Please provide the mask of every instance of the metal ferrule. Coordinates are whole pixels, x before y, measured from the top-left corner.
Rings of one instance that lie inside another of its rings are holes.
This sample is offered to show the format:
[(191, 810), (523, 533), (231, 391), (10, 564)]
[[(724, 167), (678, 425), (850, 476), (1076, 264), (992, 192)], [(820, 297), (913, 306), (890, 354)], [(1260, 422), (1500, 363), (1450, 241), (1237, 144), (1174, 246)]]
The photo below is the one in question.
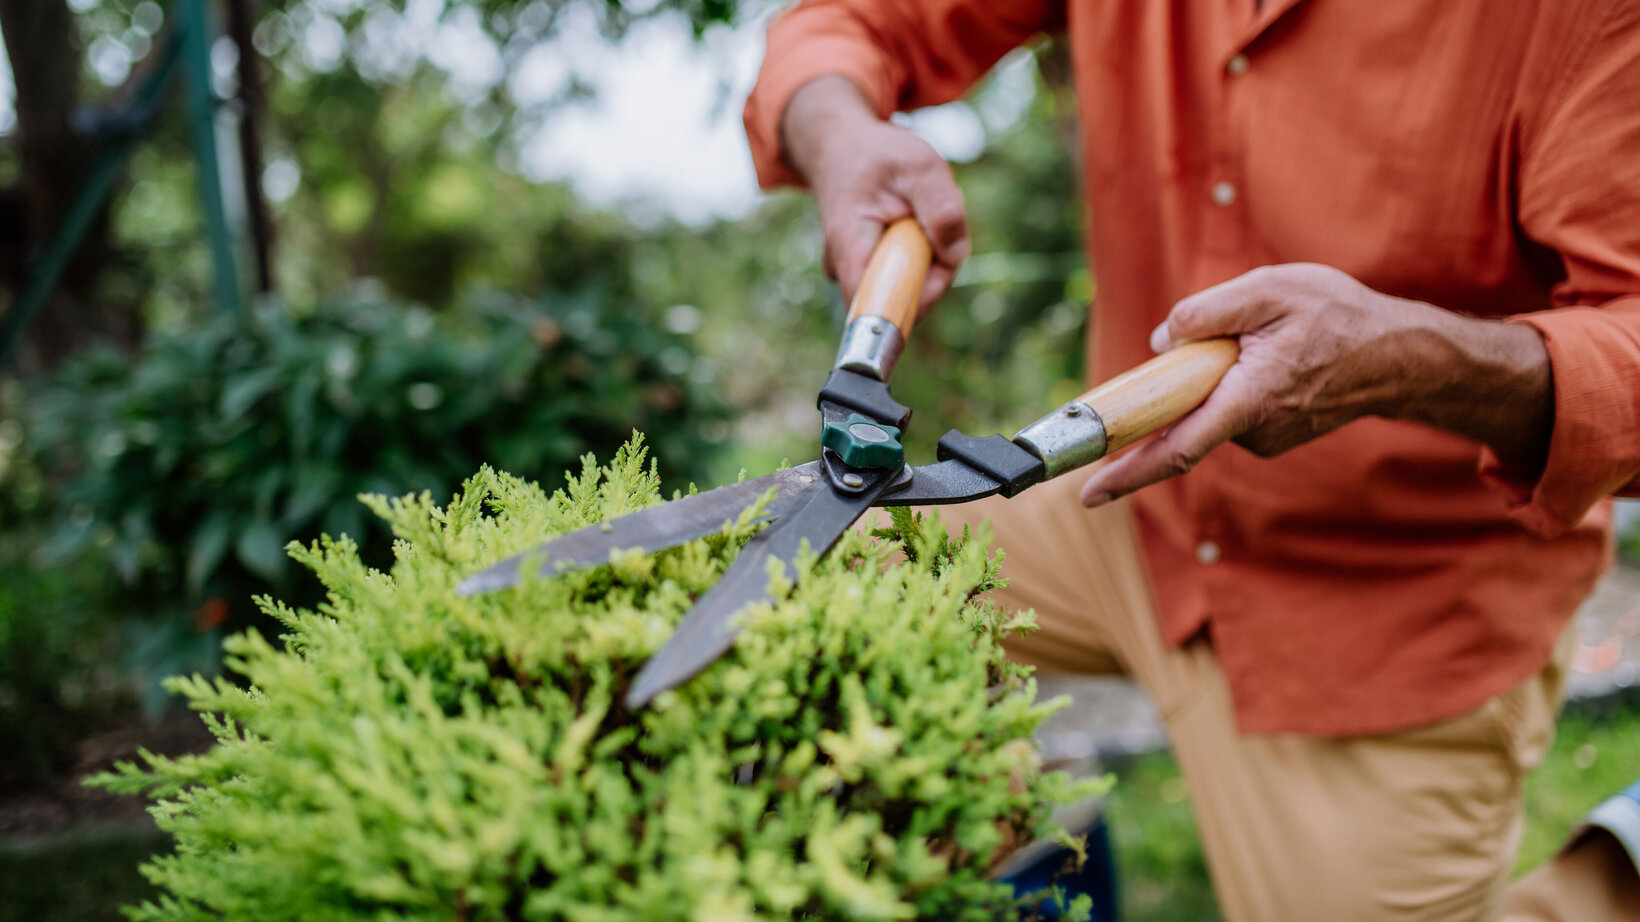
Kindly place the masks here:
[(1107, 442), (1104, 424), (1094, 411), (1078, 400), (1073, 400), (1021, 430), (1013, 441), (1035, 454), (1044, 462), (1047, 480), (1102, 458), (1106, 454)]
[(849, 322), (844, 332), (834, 367), (870, 376), (885, 382), (904, 349), (904, 338), (894, 325), (881, 317), (862, 316)]

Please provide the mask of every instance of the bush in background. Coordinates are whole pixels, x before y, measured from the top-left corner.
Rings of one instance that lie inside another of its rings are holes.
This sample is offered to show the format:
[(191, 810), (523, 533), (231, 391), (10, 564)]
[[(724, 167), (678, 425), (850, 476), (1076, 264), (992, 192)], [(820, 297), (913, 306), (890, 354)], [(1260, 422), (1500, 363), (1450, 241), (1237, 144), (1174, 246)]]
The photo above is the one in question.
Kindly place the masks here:
[(705, 475), (723, 432), (725, 412), (684, 339), (659, 329), (636, 309), (611, 310), (591, 291), (533, 301), (487, 294), (441, 314), (360, 296), (299, 315), (271, 305), (157, 337), (134, 364), (114, 352), (98, 351), (79, 357), (48, 378), (33, 380), (14, 400), (9, 462), (0, 462), (0, 514), (32, 526), (41, 541), (29, 560), (40, 572), (90, 561), (115, 576), (109, 613), (148, 615), (151, 668), (188, 669), (203, 631), (250, 611), (250, 596), (271, 590), (307, 602), (318, 587), (298, 580), (282, 548), (326, 533), (349, 536), (374, 564), (388, 561), (386, 533), (366, 520), (359, 493), (448, 492), (480, 464), (492, 463), (536, 477), (554, 479), (586, 451), (612, 452), (639, 428), (673, 461), (663, 473), (678, 487)]
[(173, 683), (215, 730), (219, 743), (206, 755), (125, 767), (100, 784), (160, 796), (159, 823), (177, 838), (177, 850), (147, 869), (166, 894), (133, 919), (294, 919), (749, 920), (753, 918), (994, 920), (1017, 909), (1011, 886), (988, 881), (987, 871), (1047, 822), (1051, 806), (1104, 786), (1043, 772), (1029, 735), (1053, 708), (1036, 704), (1027, 669), (1004, 660), (999, 640), (1029, 626), (1029, 615), (1003, 613), (981, 595), (996, 584), (998, 564), (980, 540), (957, 540), (901, 510), (883, 542), (856, 531), (777, 590), (775, 603), (751, 610), (734, 650), (698, 677), (634, 713), (619, 703), (632, 679), (756, 529), (751, 510), (723, 533), (653, 556), (628, 554), (612, 564), (473, 598), (457, 597), (454, 586), (474, 570), (554, 535), (658, 503), (660, 483), (633, 446), (602, 472), (591, 463), (559, 494), (485, 470), (442, 510), (426, 496), (369, 502), (399, 538), (391, 574), (367, 570), (346, 538), (292, 551), (326, 583), (330, 600), (316, 612), (262, 602), (288, 629), (283, 650), (253, 632), (229, 639), (229, 662), (252, 686), (196, 678)]
[(94, 606), (101, 575), (91, 566), (35, 573), (18, 543), (0, 543), (0, 791), (13, 792), (45, 785), (73, 760), (75, 741), (123, 704), (128, 704), (117, 669), (109, 668), (116, 658), (117, 636)]

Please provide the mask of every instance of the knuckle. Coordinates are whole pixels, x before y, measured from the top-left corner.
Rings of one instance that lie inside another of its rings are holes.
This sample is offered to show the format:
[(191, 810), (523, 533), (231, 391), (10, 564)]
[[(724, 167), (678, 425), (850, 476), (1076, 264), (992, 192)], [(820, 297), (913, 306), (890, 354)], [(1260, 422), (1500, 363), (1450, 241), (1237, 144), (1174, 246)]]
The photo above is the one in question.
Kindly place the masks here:
[(1256, 456), (1265, 459), (1274, 458), (1285, 453), (1294, 444), (1294, 440), (1280, 433), (1266, 435), (1261, 435), (1250, 449)]
[(1189, 473), (1195, 466), (1199, 459), (1193, 452), (1181, 449), (1172, 449), (1163, 456), (1163, 470), (1170, 476), (1178, 476)]
[(1261, 300), (1290, 288), (1294, 282), (1295, 276), (1302, 278), (1304, 273), (1294, 273), (1292, 265), (1265, 265), (1251, 270), (1242, 277), (1242, 297)]
[(955, 215), (945, 214), (937, 214), (927, 219), (927, 224), (932, 241), (945, 257), (950, 258), (960, 255), (958, 251), (966, 252), (966, 247), (960, 245), (966, 243), (966, 228), (964, 218), (960, 212)]
[(935, 167), (943, 169), (950, 169), (945, 161), (930, 145), (919, 138), (915, 144), (909, 145), (908, 153), (910, 157), (909, 162), (924, 168)]
[(1267, 459), (1281, 453), (1277, 442), (1265, 434), (1256, 432), (1242, 435), (1234, 440), (1236, 444), (1260, 458)]
[(949, 165), (934, 149), (920, 142), (903, 152), (899, 165), (901, 174), (912, 183), (932, 179), (947, 178), (951, 176)]
[(1203, 309), (1200, 298), (1193, 296), (1177, 303), (1167, 317), (1169, 330), (1176, 333), (1183, 331), (1187, 331), (1199, 325)]
[(924, 217), (932, 229), (948, 232), (959, 232), (964, 229), (966, 222), (965, 208), (959, 196), (942, 196), (939, 201), (928, 208)]

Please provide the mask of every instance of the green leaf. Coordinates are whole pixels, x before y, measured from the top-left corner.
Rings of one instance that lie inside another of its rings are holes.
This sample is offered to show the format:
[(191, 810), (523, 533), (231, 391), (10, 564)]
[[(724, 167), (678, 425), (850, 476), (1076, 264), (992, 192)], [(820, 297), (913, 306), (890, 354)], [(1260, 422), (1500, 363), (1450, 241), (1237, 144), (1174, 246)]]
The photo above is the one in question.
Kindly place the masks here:
[(279, 582), (283, 577), (287, 559), (285, 552), (286, 537), (271, 521), (257, 520), (241, 532), (235, 542), (235, 555), (247, 569), (270, 582)]
[(60, 565), (77, 557), (88, 548), (96, 534), (95, 528), (90, 525), (81, 525), (72, 521), (64, 521), (51, 534), (50, 538), (34, 553), (38, 562), (47, 566)]
[(285, 414), (289, 426), (291, 454), (296, 458), (302, 458), (307, 454), (312, 443), (316, 410), (319, 403), (320, 377), (316, 374), (310, 374), (299, 378), (288, 388), (284, 398)]
[(122, 581), (128, 585), (135, 583), (138, 578), (142, 547), (141, 542), (123, 534), (113, 545), (109, 552), (116, 573)]
[(219, 412), (226, 420), (233, 421), (238, 420), (259, 400), (276, 389), (281, 382), (281, 369), (273, 366), (256, 370), (229, 382), (224, 386), (218, 405)]
[(323, 518), (322, 530), (326, 534), (336, 537), (345, 535), (357, 542), (364, 540), (365, 521), (362, 505), (351, 497), (328, 508)]
[(320, 511), (337, 502), (353, 503), (353, 497), (341, 495), (340, 484), (340, 470), (317, 463), (299, 467), (296, 472), (294, 489), (286, 501), (280, 520), (281, 524), (288, 529), (304, 529)]
[(218, 510), (210, 515), (197, 530), (190, 545), (186, 568), (186, 583), (190, 594), (196, 595), (202, 592), (206, 582), (219, 565), (226, 552), (230, 537), (233, 514), (230, 510)]

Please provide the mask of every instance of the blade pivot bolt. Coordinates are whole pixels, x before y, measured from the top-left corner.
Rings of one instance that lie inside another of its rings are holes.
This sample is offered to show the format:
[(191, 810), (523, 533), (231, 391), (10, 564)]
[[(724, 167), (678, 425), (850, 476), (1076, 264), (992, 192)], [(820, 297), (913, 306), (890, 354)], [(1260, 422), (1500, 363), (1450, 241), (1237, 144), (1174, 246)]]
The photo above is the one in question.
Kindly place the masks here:
[(863, 486), (864, 480), (862, 476), (856, 473), (849, 472), (843, 475), (842, 481), (847, 487), (856, 488)]

